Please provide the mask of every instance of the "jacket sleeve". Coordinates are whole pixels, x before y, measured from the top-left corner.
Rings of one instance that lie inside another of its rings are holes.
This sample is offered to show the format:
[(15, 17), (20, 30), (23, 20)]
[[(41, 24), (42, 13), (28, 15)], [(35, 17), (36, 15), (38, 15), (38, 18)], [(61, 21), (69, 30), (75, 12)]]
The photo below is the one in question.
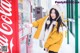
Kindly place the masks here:
[(40, 19), (33, 22), (32, 21), (32, 26), (37, 28), (38, 27), (40, 22), (41, 22), (46, 18), (44, 17), (42, 18), (40, 18)]
[(61, 40), (63, 36), (62, 33), (58, 33), (60, 34), (55, 34), (50, 36), (47, 40), (44, 46), (46, 48), (47, 48), (51, 45), (56, 43)]

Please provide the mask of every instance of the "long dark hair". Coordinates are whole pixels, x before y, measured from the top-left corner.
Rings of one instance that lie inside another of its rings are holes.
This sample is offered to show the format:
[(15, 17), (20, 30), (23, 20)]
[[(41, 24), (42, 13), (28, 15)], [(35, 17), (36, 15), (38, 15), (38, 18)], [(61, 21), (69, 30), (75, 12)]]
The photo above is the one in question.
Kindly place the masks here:
[(59, 32), (59, 28), (62, 22), (61, 16), (60, 16), (58, 11), (54, 8), (51, 8), (49, 14), (50, 18), (51, 16), (52, 10), (55, 10), (56, 18), (55, 18), (58, 23), (57, 30), (57, 32)]

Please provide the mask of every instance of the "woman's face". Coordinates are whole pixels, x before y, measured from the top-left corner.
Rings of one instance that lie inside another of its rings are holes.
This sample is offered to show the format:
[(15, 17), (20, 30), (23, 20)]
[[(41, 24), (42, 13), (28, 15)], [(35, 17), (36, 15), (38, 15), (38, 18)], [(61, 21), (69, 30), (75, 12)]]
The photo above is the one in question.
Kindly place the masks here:
[(57, 18), (56, 17), (55, 10), (53, 9), (51, 13), (52, 20), (53, 19)]

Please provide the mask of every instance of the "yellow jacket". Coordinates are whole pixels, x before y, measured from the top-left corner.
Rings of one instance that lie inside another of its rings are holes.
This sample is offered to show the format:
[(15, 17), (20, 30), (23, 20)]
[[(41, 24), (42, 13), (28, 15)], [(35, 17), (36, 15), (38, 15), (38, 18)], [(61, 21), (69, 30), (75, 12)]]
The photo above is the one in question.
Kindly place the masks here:
[[(52, 32), (50, 32), (50, 33), (47, 40), (44, 45), (44, 47), (48, 49), (50, 51), (58, 52), (61, 45), (63, 39), (63, 35), (62, 32), (59, 32), (58, 34), (57, 29), (57, 23)], [(33, 27), (37, 27), (37, 30), (35, 34), (34, 33), (34, 38), (38, 39), (42, 28), (43, 24), (45, 20), (48, 16), (46, 16), (38, 20), (33, 22), (32, 25), (33, 23)]]

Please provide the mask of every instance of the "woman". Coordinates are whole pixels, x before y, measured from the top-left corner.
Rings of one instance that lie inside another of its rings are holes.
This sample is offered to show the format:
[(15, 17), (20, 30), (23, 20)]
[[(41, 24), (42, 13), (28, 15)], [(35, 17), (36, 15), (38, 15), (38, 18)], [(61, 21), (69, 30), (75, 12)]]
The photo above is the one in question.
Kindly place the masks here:
[(58, 53), (59, 50), (62, 42), (63, 36), (62, 32), (59, 30), (62, 23), (62, 21), (58, 11), (56, 9), (52, 8), (49, 13), (49, 16), (46, 16), (36, 21), (35, 20), (32, 24), (34, 28), (35, 26), (37, 29), (36, 34), (35, 32), (34, 38), (41, 40), (44, 42), (44, 50), (49, 52), (50, 53)]

